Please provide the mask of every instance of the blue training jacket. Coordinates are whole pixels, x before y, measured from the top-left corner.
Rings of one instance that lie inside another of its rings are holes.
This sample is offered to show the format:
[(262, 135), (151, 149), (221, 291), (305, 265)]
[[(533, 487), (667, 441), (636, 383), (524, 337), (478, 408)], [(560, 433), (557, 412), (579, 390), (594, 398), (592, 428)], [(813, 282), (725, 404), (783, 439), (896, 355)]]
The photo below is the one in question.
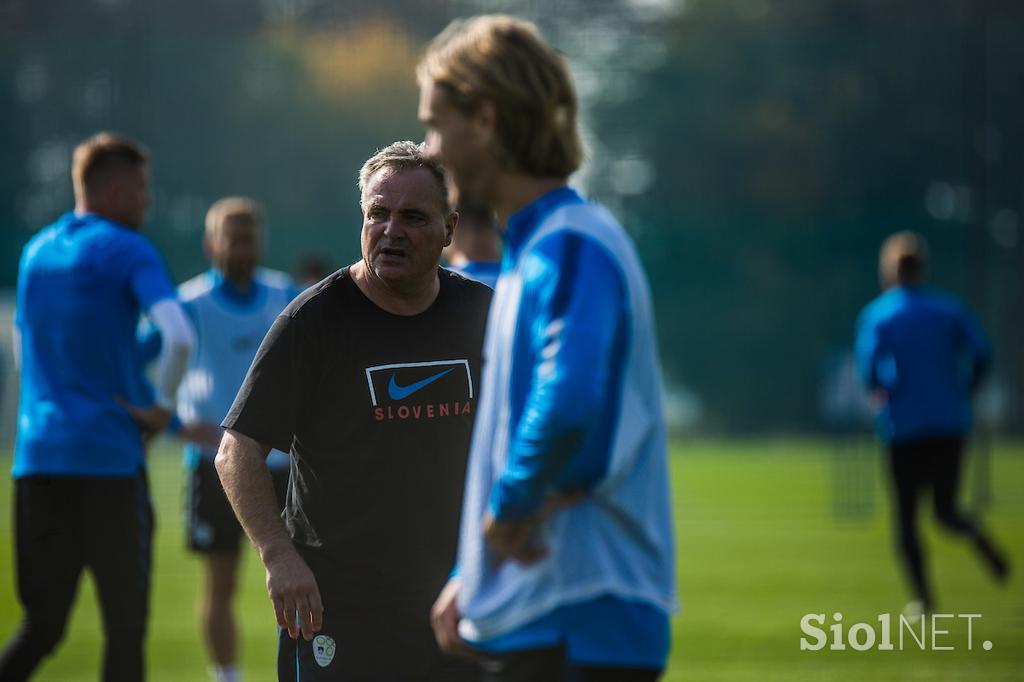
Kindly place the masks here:
[(884, 391), (885, 401), (878, 418), (878, 435), (886, 442), (933, 436), (967, 434), (971, 425), (971, 393), (984, 377), (991, 363), (990, 346), (980, 325), (960, 302), (948, 294), (920, 287), (897, 287), (886, 291), (866, 306), (860, 315), (857, 327), (856, 350), (858, 369), (868, 388)]
[(139, 428), (116, 398), (137, 404), (152, 404), (152, 390), (145, 379), (136, 334), (140, 312), (175, 293), (163, 263), (153, 244), (138, 232), (92, 214), (78, 215), (69, 212), (34, 236), (24, 248), (19, 267), (15, 322), (21, 337), (21, 384), (13, 473), (15, 478), (34, 475), (105, 477), (135, 476), (145, 463)]
[[(501, 273), (490, 311), (484, 352), (486, 361), (467, 474), (458, 560), (462, 636), (473, 642), (501, 636), (565, 606), (609, 596), (650, 605), (666, 613), (675, 606), (674, 546), (659, 366), (649, 290), (631, 240), (608, 212), (565, 187), (543, 196), (509, 219)], [(496, 566), (483, 541), (481, 520), (488, 509), (497, 519), (520, 519), (535, 513), (549, 493), (578, 489), (590, 492), (583, 503), (556, 513), (541, 525), (541, 540), (550, 551), (544, 559), (526, 568), (510, 561)]]

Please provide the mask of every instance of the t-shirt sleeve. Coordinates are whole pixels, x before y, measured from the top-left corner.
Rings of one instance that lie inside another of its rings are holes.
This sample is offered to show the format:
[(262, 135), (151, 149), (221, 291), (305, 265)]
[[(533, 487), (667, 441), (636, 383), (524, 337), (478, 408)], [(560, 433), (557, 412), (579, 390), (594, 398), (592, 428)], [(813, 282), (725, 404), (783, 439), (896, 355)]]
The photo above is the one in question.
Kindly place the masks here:
[(302, 414), (306, 413), (305, 403), (314, 392), (316, 381), (315, 370), (317, 353), (310, 334), (304, 332), (302, 324), (288, 313), (279, 315), (261, 345), (228, 414), (222, 422), (222, 426), (239, 432), (261, 443), (285, 452), (289, 451)]
[(129, 288), (143, 310), (147, 310), (155, 303), (161, 300), (176, 297), (176, 292), (163, 262), (155, 247), (139, 235), (138, 238), (126, 242), (119, 251), (117, 256), (126, 270), (126, 276)]

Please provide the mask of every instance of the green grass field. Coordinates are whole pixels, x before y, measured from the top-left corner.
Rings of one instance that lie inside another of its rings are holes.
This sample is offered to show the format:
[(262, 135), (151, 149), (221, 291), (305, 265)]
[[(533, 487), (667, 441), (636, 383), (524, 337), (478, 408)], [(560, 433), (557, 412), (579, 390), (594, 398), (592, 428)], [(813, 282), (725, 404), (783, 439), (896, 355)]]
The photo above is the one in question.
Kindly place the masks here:
[[(676, 445), (672, 460), (676, 507), (679, 587), (682, 608), (674, 623), (674, 647), (666, 679), (694, 681), (849, 680), (991, 681), (1024, 679), (1024, 598), (1018, 577), (1004, 589), (992, 585), (965, 545), (939, 533), (929, 519), (924, 528), (941, 612), (983, 615), (973, 622), (973, 650), (967, 651), (966, 620), (956, 618), (939, 624), (950, 633), (938, 636), (936, 644), (956, 647), (953, 651), (921, 651), (908, 635), (904, 651), (799, 651), (800, 620), (805, 613), (831, 614), (842, 611), (844, 628), (861, 621), (877, 625), (877, 614), (899, 612), (906, 600), (892, 556), (884, 484), (878, 464), (868, 461), (855, 470), (869, 485), (858, 497), (873, 504), (868, 513), (852, 521), (833, 514), (834, 446), (824, 441), (701, 441)], [(181, 523), (182, 472), (176, 448), (162, 444), (153, 455), (151, 476), (158, 515), (158, 523), (148, 656), (150, 680), (204, 680), (206, 663), (197, 634), (195, 606), (199, 573), (197, 561), (183, 550)], [(986, 522), (1020, 566), (1024, 558), (1024, 443), (997, 445), (992, 458), (993, 504)], [(84, 579), (64, 643), (36, 678), (65, 682), (96, 679), (103, 639), (90, 581)], [(251, 682), (273, 679), (276, 634), (258, 560), (250, 550), (245, 557), (241, 604), (245, 676)], [(10, 482), (6, 476), (0, 486), (0, 549), (0, 638), (6, 638), (18, 623), (19, 610), (13, 589)], [(9, 470), (10, 453), (0, 455), (0, 469)], [(991, 652), (980, 647), (984, 639), (993, 642)]]

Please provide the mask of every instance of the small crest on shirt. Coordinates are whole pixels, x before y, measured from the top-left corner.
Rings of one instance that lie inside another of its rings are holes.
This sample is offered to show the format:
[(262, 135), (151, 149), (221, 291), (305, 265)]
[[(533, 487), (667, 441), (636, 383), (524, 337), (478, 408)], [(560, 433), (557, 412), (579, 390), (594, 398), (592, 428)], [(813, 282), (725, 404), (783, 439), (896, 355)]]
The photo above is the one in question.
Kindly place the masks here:
[(336, 651), (336, 644), (334, 639), (326, 635), (317, 635), (312, 642), (313, 655), (315, 660), (320, 667), (327, 667), (332, 661)]

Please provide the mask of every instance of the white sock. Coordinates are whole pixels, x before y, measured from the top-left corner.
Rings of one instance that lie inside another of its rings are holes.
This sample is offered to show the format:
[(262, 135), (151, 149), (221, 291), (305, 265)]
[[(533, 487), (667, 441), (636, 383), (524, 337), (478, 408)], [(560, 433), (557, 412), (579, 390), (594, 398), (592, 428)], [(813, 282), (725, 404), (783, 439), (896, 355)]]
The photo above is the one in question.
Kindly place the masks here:
[(217, 682), (241, 682), (241, 674), (235, 666), (228, 666), (224, 667), (213, 667), (210, 669), (211, 677)]

